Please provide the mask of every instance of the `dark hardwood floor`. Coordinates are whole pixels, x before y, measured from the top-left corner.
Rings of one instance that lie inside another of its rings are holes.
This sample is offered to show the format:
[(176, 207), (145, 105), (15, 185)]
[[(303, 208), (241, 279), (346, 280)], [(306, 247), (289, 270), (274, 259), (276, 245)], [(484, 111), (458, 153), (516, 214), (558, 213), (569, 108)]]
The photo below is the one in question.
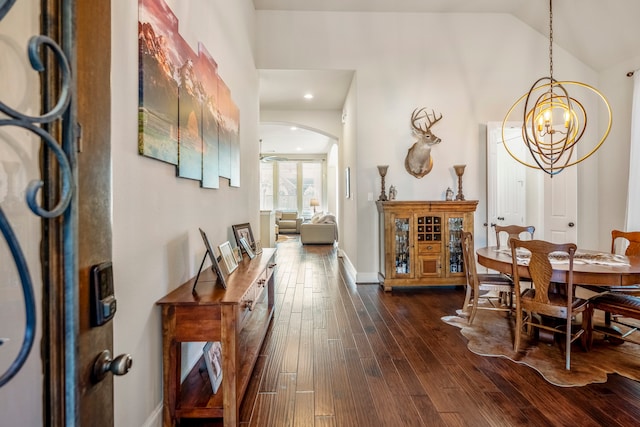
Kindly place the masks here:
[[(464, 296), (462, 288), (436, 288), (424, 290), (386, 293), (377, 285), (356, 285), (345, 269), (336, 249), (328, 246), (302, 246), (296, 239), (278, 243), (276, 294), (276, 312), (241, 408), (241, 421), (244, 426), (537, 426), (630, 426), (640, 424), (640, 383), (612, 374), (607, 383), (571, 388), (556, 387), (548, 383), (535, 371), (505, 359), (477, 356), (466, 349), (466, 340), (455, 327), (446, 324), (439, 319), (461, 307)], [(217, 425), (209, 421), (183, 425)]]

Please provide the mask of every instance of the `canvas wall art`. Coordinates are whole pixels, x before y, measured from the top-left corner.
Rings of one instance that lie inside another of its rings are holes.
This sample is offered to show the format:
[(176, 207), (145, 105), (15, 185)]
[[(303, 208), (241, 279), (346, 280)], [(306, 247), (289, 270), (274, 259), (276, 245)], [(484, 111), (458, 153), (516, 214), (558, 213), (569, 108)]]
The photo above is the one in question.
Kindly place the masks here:
[(200, 181), (202, 188), (219, 188), (219, 177), (227, 178), (231, 186), (240, 187), (240, 165), (239, 110), (233, 101), (230, 90), (218, 74), (218, 65), (200, 41), (195, 51), (180, 35), (178, 18), (163, 0), (139, 0), (139, 126), (138, 149), (140, 154), (176, 165), (176, 176)]

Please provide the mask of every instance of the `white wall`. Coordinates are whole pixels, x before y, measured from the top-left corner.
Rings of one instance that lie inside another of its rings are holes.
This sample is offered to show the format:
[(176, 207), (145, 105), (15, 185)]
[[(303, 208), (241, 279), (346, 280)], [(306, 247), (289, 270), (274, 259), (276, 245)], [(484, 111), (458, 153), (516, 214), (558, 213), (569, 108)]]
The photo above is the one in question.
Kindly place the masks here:
[(624, 230), (625, 220), (626, 199), (628, 186), (629, 168), (630, 128), (633, 88), (633, 78), (627, 77), (627, 72), (636, 70), (640, 68), (640, 56), (635, 56), (620, 64), (614, 65), (600, 74), (600, 90), (606, 94), (612, 109), (614, 118), (610, 135), (600, 151), (602, 152), (598, 160), (598, 165), (600, 169), (600, 179), (597, 184), (599, 205), (603, 207), (597, 229), (600, 239), (600, 250), (610, 250), (611, 229)]
[[(251, 0), (232, 1), (214, 0), (166, 1), (179, 19), (180, 33), (197, 52), (197, 42), (202, 42), (217, 63), (219, 74), (231, 90), (232, 97), (240, 110), (241, 188), (231, 188), (223, 178), (219, 190), (201, 189), (198, 182), (176, 177), (174, 166), (137, 154), (138, 121), (138, 82), (137, 1), (112, 0), (112, 143), (113, 165), (113, 256), (115, 291), (118, 301), (118, 312), (114, 320), (114, 351), (131, 353), (134, 360), (133, 368), (127, 375), (115, 379), (115, 426), (161, 425), (162, 396), (162, 353), (160, 309), (154, 304), (157, 300), (196, 274), (204, 251), (198, 228), (204, 228), (214, 245), (233, 238), (231, 224), (250, 222), (255, 230), (259, 230), (259, 215), (258, 170), (259, 152), (257, 131), (258, 115), (258, 76), (253, 60), (254, 12)], [(200, 345), (187, 348), (185, 365), (198, 356)]]
[[(346, 227), (357, 227), (356, 235), (342, 235), (342, 242), (360, 277), (373, 277), (377, 269), (377, 216), (374, 202), (367, 200), (368, 193), (374, 193), (374, 201), (381, 190), (376, 165), (388, 163), (387, 186), (396, 185), (399, 200), (442, 200), (446, 188), (457, 186), (452, 164), (465, 164), (464, 191), (466, 198), (479, 200), (475, 223), (478, 245), (484, 245), (486, 206), (485, 124), (489, 121), (501, 121), (509, 107), (540, 77), (548, 74), (548, 39), (508, 14), (429, 14), (257, 11), (257, 67), (269, 69), (352, 69), (356, 71), (356, 89), (357, 107), (354, 136), (357, 156), (353, 159), (352, 174), (357, 216), (345, 215)], [(431, 129), (442, 139), (442, 143), (432, 149), (434, 169), (422, 179), (416, 179), (404, 170), (404, 158), (413, 141), (409, 119), (414, 108), (424, 106), (443, 114), (443, 119)], [(597, 74), (556, 46), (554, 50), (555, 77), (581, 81), (597, 86)], [(588, 186), (580, 188), (581, 202), (581, 229), (590, 232), (598, 225), (597, 200), (591, 196), (598, 175), (582, 175)], [(596, 153), (590, 164), (597, 166), (600, 153)], [(590, 123), (597, 126), (597, 117), (590, 117)]]
[[(342, 143), (339, 148), (340, 166), (342, 184), (340, 191), (341, 195), (345, 194), (344, 170), (348, 167), (350, 168), (350, 197), (346, 200), (342, 195), (340, 208), (340, 216), (342, 220), (339, 228), (340, 236), (340, 246), (343, 256), (353, 269), (358, 255), (358, 200), (359, 194), (356, 176), (358, 170), (357, 165), (357, 129), (358, 107), (356, 88), (357, 76), (355, 74), (346, 97), (344, 107), (344, 121)], [(359, 277), (356, 269), (356, 280), (364, 282), (375, 282), (377, 277)]]

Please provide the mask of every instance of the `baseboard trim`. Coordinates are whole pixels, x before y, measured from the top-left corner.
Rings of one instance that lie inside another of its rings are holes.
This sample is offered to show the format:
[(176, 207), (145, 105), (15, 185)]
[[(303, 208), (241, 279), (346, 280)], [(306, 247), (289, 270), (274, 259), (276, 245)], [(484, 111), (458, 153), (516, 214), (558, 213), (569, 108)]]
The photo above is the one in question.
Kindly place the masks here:
[(161, 400), (158, 406), (157, 406), (147, 419), (142, 425), (142, 427), (158, 427), (162, 426), (162, 419), (163, 403)]
[(358, 272), (356, 275), (356, 284), (379, 284), (378, 273), (376, 272)]
[(378, 273), (371, 273), (367, 272), (363, 273), (357, 271), (351, 262), (346, 252), (342, 249), (338, 249), (338, 257), (342, 258), (346, 269), (350, 276), (354, 278), (356, 284), (373, 284), (371, 283), (379, 284)]

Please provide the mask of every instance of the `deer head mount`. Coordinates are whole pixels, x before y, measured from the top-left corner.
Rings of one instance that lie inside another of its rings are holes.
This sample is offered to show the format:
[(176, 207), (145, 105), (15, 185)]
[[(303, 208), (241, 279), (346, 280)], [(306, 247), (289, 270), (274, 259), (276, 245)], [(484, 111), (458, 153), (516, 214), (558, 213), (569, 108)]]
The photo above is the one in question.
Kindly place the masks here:
[(421, 178), (431, 171), (433, 164), (433, 160), (431, 156), (431, 146), (440, 143), (441, 139), (431, 132), (431, 127), (440, 120), (442, 119), (442, 114), (437, 118), (434, 110), (430, 114), (424, 107), (413, 111), (411, 118), (411, 124), (414, 134), (418, 139), (410, 148), (405, 159), (405, 167), (408, 172), (415, 177)]

